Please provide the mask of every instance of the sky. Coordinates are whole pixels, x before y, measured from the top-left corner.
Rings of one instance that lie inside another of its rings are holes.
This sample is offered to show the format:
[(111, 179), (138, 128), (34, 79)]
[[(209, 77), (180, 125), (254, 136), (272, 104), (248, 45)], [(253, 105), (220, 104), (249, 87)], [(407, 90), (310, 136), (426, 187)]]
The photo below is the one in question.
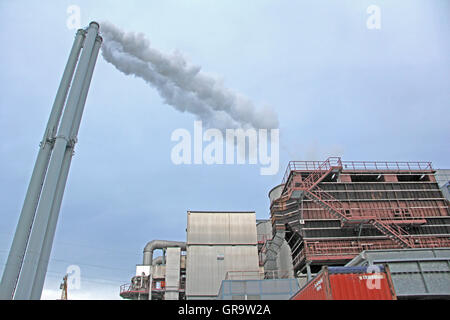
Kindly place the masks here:
[[(293, 1), (289, 0), (225, 1), (188, 0), (146, 1), (48, 1), (2, 0), (0, 4), (0, 88), (0, 215), (0, 273), (4, 268), (42, 136), (76, 31), (67, 27), (70, 5), (79, 7), (82, 27), (93, 21), (107, 21), (126, 31), (143, 32), (153, 47), (165, 53), (180, 52), (186, 59), (218, 79), (227, 87), (246, 96), (259, 108), (270, 106), (278, 116), (280, 133), (280, 168), (276, 175), (260, 175), (259, 165), (176, 165), (171, 161), (172, 133), (180, 128), (193, 132), (195, 116), (166, 105), (156, 90), (139, 78), (124, 75), (99, 56), (85, 108), (59, 218), (42, 299), (57, 299), (60, 295), (59, 285), (69, 266), (79, 266), (81, 274), (80, 288), (69, 289), (69, 299), (119, 299), (119, 286), (129, 282), (142, 258), (142, 251), (146, 243), (154, 239), (185, 241), (187, 210), (255, 211), (258, 219), (269, 218), (268, 190), (280, 183), (288, 160), (324, 160), (330, 156), (341, 156), (343, 160), (432, 161), (434, 168), (450, 168), (450, 37), (450, 3), (446, 0), (355, 1), (351, 0)], [(380, 29), (369, 29), (367, 8), (375, 4), (380, 10)]]

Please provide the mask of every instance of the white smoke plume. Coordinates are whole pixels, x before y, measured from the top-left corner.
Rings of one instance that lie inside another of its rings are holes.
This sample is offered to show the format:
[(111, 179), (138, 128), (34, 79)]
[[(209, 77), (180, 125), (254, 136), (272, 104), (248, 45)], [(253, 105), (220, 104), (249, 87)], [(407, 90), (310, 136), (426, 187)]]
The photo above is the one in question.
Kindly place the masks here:
[(156, 89), (166, 104), (170, 105), (182, 112), (188, 112), (194, 114), (208, 127), (221, 129), (232, 128), (242, 128), (269, 129), (278, 128), (278, 119), (275, 113), (269, 108), (256, 109), (252, 102), (242, 95), (224, 87), (222, 83), (213, 77), (201, 71), (200, 67), (188, 63), (180, 53), (165, 54), (150, 46), (150, 42), (143, 33), (125, 32), (108, 22), (102, 22), (101, 27), (101, 33), (104, 40), (102, 47), (102, 54), (105, 60), (113, 65), (120, 71), (127, 75), (132, 75), (141, 78)]

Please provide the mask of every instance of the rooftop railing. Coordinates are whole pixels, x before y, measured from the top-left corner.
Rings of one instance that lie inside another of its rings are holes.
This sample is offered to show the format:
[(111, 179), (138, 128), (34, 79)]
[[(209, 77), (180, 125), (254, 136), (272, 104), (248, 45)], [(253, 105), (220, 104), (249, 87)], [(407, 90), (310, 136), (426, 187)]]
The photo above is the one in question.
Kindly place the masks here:
[(275, 279), (284, 279), (293, 277), (293, 271), (285, 270), (261, 271), (251, 270), (249, 271), (229, 271), (226, 273), (225, 280), (252, 280)]
[(431, 171), (433, 170), (431, 162), (417, 161), (404, 162), (400, 161), (343, 161), (338, 157), (331, 157), (324, 161), (289, 161), (282, 183), (286, 183), (292, 171), (300, 171), (311, 172), (316, 170), (320, 170), (325, 162), (329, 162), (328, 166), (335, 167), (342, 167), (343, 170), (368, 171)]

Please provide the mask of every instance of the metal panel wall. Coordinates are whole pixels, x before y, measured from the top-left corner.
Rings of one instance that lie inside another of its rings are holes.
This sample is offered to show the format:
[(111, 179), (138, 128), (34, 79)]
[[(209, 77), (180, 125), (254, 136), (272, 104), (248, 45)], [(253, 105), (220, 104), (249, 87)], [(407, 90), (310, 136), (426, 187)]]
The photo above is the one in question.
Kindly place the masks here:
[(264, 220), (259, 220), (257, 224), (257, 236), (258, 242), (260, 241), (264, 241), (272, 238), (272, 227), (271, 220), (267, 220), (263, 221)]
[(220, 300), (287, 300), (297, 292), (300, 288), (296, 279), (266, 279), (264, 280), (224, 280), (221, 285), (217, 299)]
[(448, 299), (450, 296), (450, 248), (436, 248), (434, 249), (413, 249), (391, 250), (371, 250), (363, 252), (347, 264), (347, 266), (358, 266), (374, 264), (385, 263), (389, 266), (394, 287), (396, 293), (399, 298), (413, 298), (442, 297)]
[(219, 289), (221, 281), (226, 278), (227, 272), (244, 271), (256, 271), (252, 274), (244, 274), (246, 277), (258, 275), (259, 266), (258, 261), (257, 249), (256, 245), (236, 246), (197, 246), (189, 246), (187, 252), (187, 263), (186, 296), (210, 296), (215, 297)]
[(256, 218), (254, 212), (198, 212), (188, 211), (187, 236), (187, 244), (235, 244), (256, 244)]
[(166, 285), (165, 300), (179, 300), (180, 275), (180, 262), (181, 248), (167, 248), (166, 274)]
[(441, 189), (444, 185), (450, 181), (450, 169), (437, 169), (435, 173), (436, 180), (440, 188), (441, 186)]
[(256, 218), (254, 212), (195, 212), (189, 211), (188, 216), (187, 240), (186, 277), (186, 299), (204, 298), (216, 298), (222, 280), (224, 280), (228, 271), (254, 271), (258, 273), (259, 268), (256, 232)]
[(230, 244), (257, 244), (256, 229), (256, 219), (255, 214), (238, 214), (228, 214), (229, 224), (229, 238)]

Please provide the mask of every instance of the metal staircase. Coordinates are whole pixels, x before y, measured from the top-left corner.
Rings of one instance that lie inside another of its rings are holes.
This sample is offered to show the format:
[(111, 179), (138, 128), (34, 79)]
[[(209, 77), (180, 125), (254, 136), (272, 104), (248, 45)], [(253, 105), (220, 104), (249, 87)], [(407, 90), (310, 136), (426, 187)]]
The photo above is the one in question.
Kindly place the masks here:
[(381, 220), (377, 219), (373, 219), (368, 222), (381, 232), (389, 237), (393, 241), (399, 245), (404, 248), (413, 248), (415, 247), (414, 243), (407, 238), (406, 237), (408, 234), (404, 229), (397, 225), (393, 225), (391, 226)]
[(331, 157), (324, 161), (314, 166), (314, 171), (307, 176), (309, 177), (302, 179), (300, 175), (293, 175), (292, 178), (287, 181), (285, 188), (286, 193), (282, 193), (290, 197), (293, 191), (298, 189), (303, 190), (312, 190), (316, 186), (330, 173), (334, 170), (338, 170), (342, 168), (342, 164), (340, 158), (336, 157)]
[(305, 196), (311, 200), (317, 203), (326, 210), (341, 221), (341, 226), (344, 226), (349, 223), (349, 221), (351, 218), (342, 206), (342, 204), (330, 194), (324, 191), (317, 186), (316, 186), (315, 190), (305, 190)]
[(415, 248), (414, 242), (408, 238), (409, 234), (404, 229), (390, 221), (392, 223), (378, 219), (373, 216), (369, 216), (357, 217), (352, 215), (350, 210), (344, 208), (341, 202), (325, 191), (318, 187), (318, 184), (329, 174), (334, 170), (338, 170), (342, 169), (342, 163), (340, 158), (329, 158), (315, 167), (315, 170), (307, 177), (302, 180), (300, 175), (292, 175), (292, 178), (287, 179), (283, 196), (279, 199), (281, 204), (280, 209), (285, 210), (287, 200), (291, 198), (295, 191), (299, 191), (308, 198), (321, 206), (334, 216), (340, 220), (342, 227), (358, 224), (370, 224), (398, 245), (405, 248)]

